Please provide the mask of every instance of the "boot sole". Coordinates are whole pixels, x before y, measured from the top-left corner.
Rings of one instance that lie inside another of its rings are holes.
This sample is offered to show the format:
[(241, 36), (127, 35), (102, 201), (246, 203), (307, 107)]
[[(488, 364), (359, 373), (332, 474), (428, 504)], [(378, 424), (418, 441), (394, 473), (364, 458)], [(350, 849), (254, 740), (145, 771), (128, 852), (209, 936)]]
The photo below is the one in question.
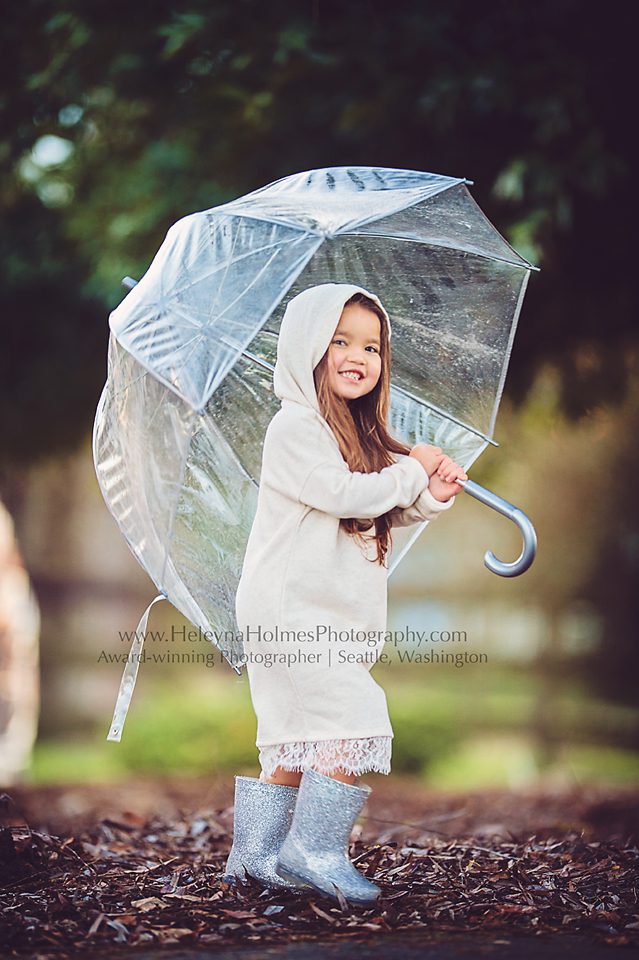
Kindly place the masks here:
[(302, 878), (286, 870), (278, 868), (277, 871), (278, 875), (296, 888), (301, 889), (316, 890), (316, 887)]
[[(334, 891), (323, 888), (293, 873), (282, 867), (278, 867), (278, 874), (296, 887), (310, 889), (339, 902), (338, 898)], [(373, 898), (367, 899), (360, 899), (344, 896), (347, 902), (356, 905), (365, 906), (369, 906), (376, 903), (379, 898), (379, 894)]]
[[(292, 890), (282, 877), (280, 882), (268, 880), (252, 875), (247, 872), (245, 876), (258, 883), (266, 889), (277, 891)], [(222, 880), (229, 885), (235, 887), (239, 884), (244, 884), (246, 879), (235, 874), (222, 874)], [(296, 891), (299, 884), (294, 885)]]

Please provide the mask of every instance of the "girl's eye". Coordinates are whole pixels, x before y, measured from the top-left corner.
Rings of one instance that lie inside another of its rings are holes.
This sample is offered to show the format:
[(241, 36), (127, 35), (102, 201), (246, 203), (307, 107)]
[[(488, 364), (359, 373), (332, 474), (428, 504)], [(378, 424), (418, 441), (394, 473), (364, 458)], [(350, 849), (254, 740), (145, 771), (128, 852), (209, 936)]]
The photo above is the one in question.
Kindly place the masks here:
[(345, 341), (341, 339), (337, 338), (333, 340), (333, 344), (338, 345), (345, 345)]
[(375, 353), (377, 353), (379, 352), (377, 347), (371, 345), (366, 348), (366, 350), (371, 351)]

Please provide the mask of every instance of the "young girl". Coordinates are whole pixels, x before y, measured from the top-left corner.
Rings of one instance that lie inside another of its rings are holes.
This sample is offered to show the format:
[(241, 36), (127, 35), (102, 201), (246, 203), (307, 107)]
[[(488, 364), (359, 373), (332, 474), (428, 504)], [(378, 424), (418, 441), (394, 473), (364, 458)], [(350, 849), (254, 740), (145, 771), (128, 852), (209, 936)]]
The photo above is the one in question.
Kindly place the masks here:
[(336, 886), (351, 903), (371, 903), (380, 889), (362, 877), (348, 859), (348, 838), (370, 790), (354, 779), (369, 770), (389, 773), (392, 733), (385, 696), (368, 671), (383, 646), (386, 626), (386, 561), (392, 527), (433, 519), (451, 505), (466, 474), (437, 448), (422, 443), (411, 450), (391, 437), (386, 425), (390, 396), (390, 321), (378, 298), (361, 288), (347, 284), (326, 284), (305, 290), (289, 302), (280, 331), (273, 389), (283, 403), (266, 432), (257, 511), (247, 548), (236, 604), (238, 624), (243, 634), (252, 699), (258, 720), (257, 742), (262, 770), (260, 780), (237, 776), (233, 844), (226, 873), (241, 878), (246, 872), (267, 886), (309, 887), (335, 898)]

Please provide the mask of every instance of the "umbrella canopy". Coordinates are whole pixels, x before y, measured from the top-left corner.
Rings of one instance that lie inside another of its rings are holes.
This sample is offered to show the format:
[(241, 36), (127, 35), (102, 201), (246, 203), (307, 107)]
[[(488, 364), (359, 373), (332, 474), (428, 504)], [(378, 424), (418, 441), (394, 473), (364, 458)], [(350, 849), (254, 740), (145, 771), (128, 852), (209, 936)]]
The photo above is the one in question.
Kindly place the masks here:
[[(146, 274), (112, 314), (108, 380), (97, 411), (94, 434), (95, 465), (105, 500), (138, 560), (164, 595), (233, 661), (243, 650), (234, 619), (235, 591), (256, 506), (263, 436), (280, 403), (271, 390), (278, 331), (286, 301), (306, 287), (325, 282), (350, 282), (377, 293), (389, 313), (393, 327), (391, 427), (406, 443), (436, 443), (466, 470), (491, 441), (519, 311), (531, 266), (510, 247), (475, 204), (464, 180), (420, 172), (366, 167), (318, 169), (288, 177), (235, 201), (179, 220), (171, 229)], [(409, 545), (396, 534), (390, 568), (395, 566)]]

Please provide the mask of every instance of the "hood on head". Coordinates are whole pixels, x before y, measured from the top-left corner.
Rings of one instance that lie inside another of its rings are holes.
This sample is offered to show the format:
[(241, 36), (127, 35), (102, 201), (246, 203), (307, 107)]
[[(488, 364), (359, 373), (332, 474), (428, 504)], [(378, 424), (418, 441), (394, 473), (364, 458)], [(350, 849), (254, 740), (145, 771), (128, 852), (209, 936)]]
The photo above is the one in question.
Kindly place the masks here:
[(320, 411), (312, 372), (327, 351), (345, 305), (354, 294), (363, 293), (381, 307), (386, 319), (390, 337), (390, 323), (387, 314), (378, 298), (365, 289), (355, 285), (326, 283), (306, 289), (288, 303), (281, 325), (274, 376), (274, 391), (281, 400), (290, 400)]

